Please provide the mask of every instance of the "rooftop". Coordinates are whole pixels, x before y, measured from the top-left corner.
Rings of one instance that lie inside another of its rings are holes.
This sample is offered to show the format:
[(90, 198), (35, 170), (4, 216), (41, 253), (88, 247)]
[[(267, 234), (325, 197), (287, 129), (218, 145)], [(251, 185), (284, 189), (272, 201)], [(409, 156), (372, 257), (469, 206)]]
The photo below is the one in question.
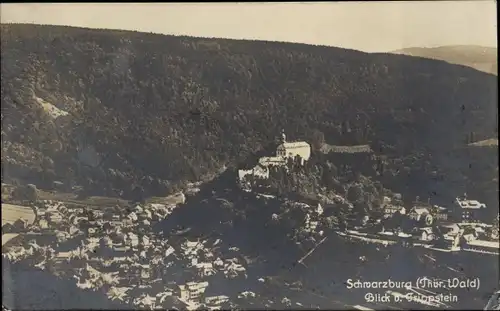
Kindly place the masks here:
[(468, 244), (472, 246), (479, 246), (491, 248), (498, 249), (499, 247), (499, 241), (495, 241), (477, 240), (473, 240), (468, 242)]
[(463, 208), (478, 209), (487, 207), (486, 206), (486, 205), (476, 200), (462, 200), (457, 198), (457, 201), (459, 205)]
[(285, 142), (279, 145), (278, 148), (280, 147), (291, 148), (307, 147), (311, 147), (310, 146), (307, 142), (303, 141), (296, 141), (294, 142)]
[(418, 214), (429, 213), (429, 210), (425, 207), (414, 207), (412, 210), (416, 213)]

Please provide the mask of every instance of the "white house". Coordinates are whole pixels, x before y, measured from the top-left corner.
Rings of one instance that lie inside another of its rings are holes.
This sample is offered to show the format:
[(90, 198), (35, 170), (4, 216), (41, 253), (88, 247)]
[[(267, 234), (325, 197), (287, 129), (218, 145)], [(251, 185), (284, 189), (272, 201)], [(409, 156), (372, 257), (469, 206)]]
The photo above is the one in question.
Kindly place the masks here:
[(49, 220), (53, 223), (57, 223), (55, 224), (62, 222), (63, 218), (63, 217), (60, 212), (56, 211), (49, 214)]
[(228, 301), (229, 301), (229, 297), (224, 295), (221, 295), (217, 296), (205, 297), (205, 304), (213, 306), (218, 306)]
[(496, 240), (500, 239), (499, 238), (499, 231), (498, 227), (493, 227), (491, 230), (490, 234), (490, 238)]
[(211, 262), (201, 262), (203, 263), (198, 263), (194, 265), (198, 271), (198, 275), (201, 277), (210, 276), (215, 274), (216, 272)]
[(408, 215), (409, 217), (410, 218), (414, 220), (419, 221), (423, 215), (429, 214), (429, 210), (427, 208), (421, 207), (413, 207), (410, 211)]
[(127, 240), (130, 246), (135, 247), (137, 247), (139, 244), (139, 240), (138, 236), (131, 232), (128, 233), (128, 238)]
[(434, 212), (434, 217), (438, 220), (447, 221), (448, 219), (448, 212), (447, 208), (435, 205), (433, 206)]
[(142, 236), (141, 241), (143, 246), (147, 247), (148, 246), (151, 244), (150, 241), (150, 239), (146, 236)]
[(184, 285), (179, 285), (180, 294), (180, 298), (183, 300), (188, 301), (198, 300), (204, 293), (209, 284), (208, 282), (189, 282)]
[(406, 214), (406, 210), (404, 207), (396, 205), (394, 205), (391, 203), (384, 205), (384, 214), (388, 216), (391, 216), (397, 212), (399, 212), (403, 215)]
[(129, 220), (134, 221), (134, 222), (138, 220), (138, 218), (135, 212), (131, 212), (127, 217)]
[(424, 227), (426, 228), (420, 228), (421, 233), (420, 238), (423, 241), (431, 241), (435, 239), (435, 236), (432, 230), (432, 228), (428, 227)]

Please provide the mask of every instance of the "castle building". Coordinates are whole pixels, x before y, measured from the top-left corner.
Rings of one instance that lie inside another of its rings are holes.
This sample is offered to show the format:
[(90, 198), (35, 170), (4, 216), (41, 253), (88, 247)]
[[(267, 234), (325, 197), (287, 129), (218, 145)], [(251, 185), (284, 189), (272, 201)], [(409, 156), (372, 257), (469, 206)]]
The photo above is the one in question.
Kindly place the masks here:
[(252, 175), (256, 177), (265, 179), (269, 178), (269, 167), (274, 166), (285, 166), (288, 158), (294, 158), (298, 156), (302, 159), (302, 164), (310, 158), (311, 154), (311, 147), (306, 141), (287, 142), (285, 133), (282, 131), (280, 143), (277, 148), (275, 156), (269, 157), (261, 157), (258, 162), (258, 164), (253, 169), (247, 170), (238, 170), (238, 177), (241, 181), (246, 175)]
[(306, 141), (287, 142), (285, 133), (282, 130), (281, 139), (281, 144), (277, 147), (276, 156), (284, 158), (295, 158), (297, 155), (301, 157), (304, 162), (310, 159), (311, 153), (311, 147)]

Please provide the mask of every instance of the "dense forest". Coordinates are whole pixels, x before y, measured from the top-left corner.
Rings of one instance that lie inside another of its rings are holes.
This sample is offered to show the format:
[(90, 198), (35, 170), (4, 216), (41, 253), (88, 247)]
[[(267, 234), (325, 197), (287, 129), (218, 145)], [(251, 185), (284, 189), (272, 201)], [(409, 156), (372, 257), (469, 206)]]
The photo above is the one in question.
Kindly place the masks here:
[[(448, 161), (448, 155), (464, 148), (467, 143), (497, 136), (497, 76), (441, 61), (387, 54), (369, 54), (347, 49), (286, 43), (180, 37), (125, 31), (97, 30), (56, 26), (1, 24), (2, 182), (29, 182), (41, 187), (49, 187), (57, 180), (69, 188), (79, 185), (88, 193), (125, 196), (139, 186), (149, 195), (163, 195), (177, 189), (187, 182), (202, 179), (243, 161), (274, 142), (282, 128), (290, 138), (312, 141), (320, 135), (327, 144), (369, 144), (390, 173), (384, 176), (395, 185), (430, 192), (425, 183), (437, 174), (446, 180), (453, 171), (457, 180), (463, 180), (469, 165), (467, 156), (459, 161)], [(474, 183), (490, 186), (495, 182), (489, 173), (476, 173)], [(474, 158), (497, 167), (496, 161), (491, 162), (490, 155), (499, 153), (496, 148), (486, 156)]]

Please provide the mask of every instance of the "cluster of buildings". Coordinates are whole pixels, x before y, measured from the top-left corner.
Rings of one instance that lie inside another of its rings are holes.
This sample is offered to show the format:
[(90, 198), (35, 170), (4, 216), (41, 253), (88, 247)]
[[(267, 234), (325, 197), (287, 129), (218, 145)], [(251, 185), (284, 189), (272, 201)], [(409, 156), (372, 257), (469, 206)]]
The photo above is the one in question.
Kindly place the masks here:
[(415, 201), (411, 209), (407, 210), (403, 205), (398, 203), (394, 204), (390, 198), (386, 197), (384, 198), (383, 207), (384, 214), (387, 216), (392, 216), (397, 212), (401, 214), (406, 215), (411, 219), (418, 221), (423, 221), (429, 225), (431, 225), (436, 221), (446, 222), (451, 221), (458, 223), (477, 223), (484, 219), (484, 213), (486, 209), (486, 205), (476, 200), (468, 200), (465, 194), (464, 196), (455, 198), (453, 205), (450, 209), (445, 207), (430, 204), (430, 202), (425, 203), (423, 202)]
[(457, 197), (454, 201), (451, 209), (435, 205), (429, 203), (415, 202), (412, 207), (408, 210), (403, 206), (399, 204), (393, 204), (391, 199), (385, 197), (383, 209), (385, 218), (389, 219), (397, 214), (403, 216), (403, 220), (411, 221), (411, 230), (410, 235), (425, 243), (433, 243), (438, 240), (443, 236), (447, 246), (454, 248), (467, 248), (467, 245), (475, 245), (474, 250), (478, 250), (491, 251), (492, 248), (498, 248), (498, 225), (486, 224), (480, 221), (485, 218), (486, 205), (476, 200), (468, 200), (465, 194), (463, 197)]
[(34, 223), (24, 228), (24, 232), (18, 234), (24, 238), (3, 248), (2, 253), (12, 261), (28, 261), (31, 265), (41, 269), (48, 269), (56, 275), (74, 280), (80, 289), (105, 292), (109, 298), (140, 308), (169, 308), (173, 305), (185, 309), (196, 309), (202, 306), (212, 309), (219, 309), (221, 305), (228, 302), (229, 297), (222, 295), (205, 295), (212, 279), (219, 277), (224, 279), (247, 278), (246, 269), (238, 257), (238, 249), (230, 248), (225, 255), (217, 250), (220, 239), (211, 244), (207, 241), (169, 240), (152, 232), (151, 228), (154, 223), (167, 217), (174, 209), (176, 205), (150, 204), (143, 206), (138, 205), (129, 210), (117, 206), (103, 209), (75, 206), (69, 207), (59, 202), (45, 201), (36, 204), (37, 217)]

